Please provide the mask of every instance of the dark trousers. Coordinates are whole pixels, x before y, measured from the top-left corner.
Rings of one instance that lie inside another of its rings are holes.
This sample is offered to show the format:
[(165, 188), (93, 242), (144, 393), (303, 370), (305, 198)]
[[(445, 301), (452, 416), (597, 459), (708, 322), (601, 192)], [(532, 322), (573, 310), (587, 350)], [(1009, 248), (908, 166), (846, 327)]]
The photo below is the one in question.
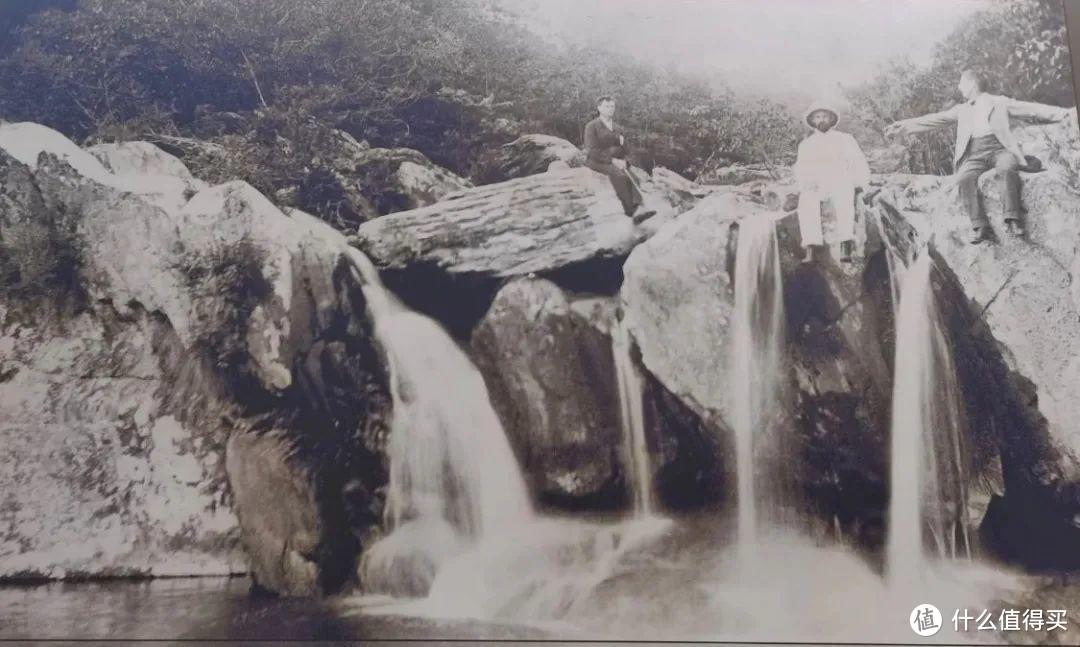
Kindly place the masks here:
[(996, 169), (1003, 201), (1005, 220), (1021, 221), (1021, 189), (1019, 171), (1019, 161), (1014, 154), (1008, 151), (993, 134), (971, 139), (956, 171), (960, 200), (962, 205), (970, 219), (973, 227), (978, 228), (989, 226), (989, 221), (980, 204), (978, 186), (978, 180), (981, 174), (991, 169)]
[(642, 201), (642, 197), (628, 176), (626, 170), (617, 168), (613, 163), (603, 164), (586, 159), (586, 166), (593, 170), (607, 175), (627, 216), (631, 216)]

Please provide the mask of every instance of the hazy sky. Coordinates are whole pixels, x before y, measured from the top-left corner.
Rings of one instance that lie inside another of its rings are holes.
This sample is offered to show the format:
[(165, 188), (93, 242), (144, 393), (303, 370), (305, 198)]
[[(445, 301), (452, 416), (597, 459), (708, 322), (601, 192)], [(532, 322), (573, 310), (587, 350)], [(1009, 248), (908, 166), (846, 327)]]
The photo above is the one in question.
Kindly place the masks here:
[(964, 16), (996, 4), (994, 0), (503, 0), (508, 5), (526, 15), (535, 26), (570, 42), (593, 42), (676, 70), (720, 76), (737, 88), (755, 89), (778, 95), (835, 96), (837, 83), (852, 84), (869, 78), (882, 62), (905, 55), (918, 64), (928, 61), (934, 44), (948, 34)]

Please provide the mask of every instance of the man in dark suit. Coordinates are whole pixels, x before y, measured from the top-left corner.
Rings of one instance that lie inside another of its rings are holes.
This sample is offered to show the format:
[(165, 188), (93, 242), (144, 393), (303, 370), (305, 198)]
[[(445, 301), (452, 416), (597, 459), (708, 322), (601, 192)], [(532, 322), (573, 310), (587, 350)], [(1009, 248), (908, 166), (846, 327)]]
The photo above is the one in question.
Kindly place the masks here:
[(597, 100), (598, 117), (587, 124), (584, 130), (584, 147), (586, 154), (586, 165), (591, 169), (604, 174), (608, 177), (623, 207), (625, 213), (637, 223), (655, 214), (653, 210), (641, 210), (642, 197), (636, 186), (625, 158), (626, 141), (623, 132), (613, 121), (615, 106), (614, 98), (604, 95)]

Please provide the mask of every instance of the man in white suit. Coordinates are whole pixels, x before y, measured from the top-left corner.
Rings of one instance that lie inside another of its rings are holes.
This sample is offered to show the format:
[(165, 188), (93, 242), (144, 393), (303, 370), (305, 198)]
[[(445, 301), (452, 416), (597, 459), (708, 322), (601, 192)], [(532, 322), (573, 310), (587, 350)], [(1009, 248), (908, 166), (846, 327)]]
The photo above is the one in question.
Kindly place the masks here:
[(853, 136), (837, 130), (838, 112), (824, 102), (814, 102), (805, 114), (805, 120), (813, 132), (800, 143), (793, 171), (800, 190), (798, 213), (805, 263), (814, 259), (814, 249), (824, 245), (821, 212), (822, 201), (831, 201), (836, 217), (836, 235), (840, 242), (841, 262), (851, 263), (855, 240), (856, 193), (869, 185), (870, 171), (866, 158)]
[(947, 110), (893, 123), (884, 130), (886, 136), (924, 132), (957, 124), (957, 133), (954, 152), (954, 165), (961, 203), (973, 226), (972, 244), (979, 244), (993, 239), (989, 221), (980, 206), (977, 179), (987, 170), (996, 169), (1001, 184), (1006, 228), (1011, 235), (1020, 236), (1024, 234), (1022, 215), (1019, 172), (1025, 163), (1025, 157), (1011, 129), (1010, 117), (1050, 122), (1061, 121), (1069, 117), (1069, 109), (1015, 100), (985, 92), (985, 79), (974, 70), (965, 70), (961, 75), (958, 87), (965, 101)]

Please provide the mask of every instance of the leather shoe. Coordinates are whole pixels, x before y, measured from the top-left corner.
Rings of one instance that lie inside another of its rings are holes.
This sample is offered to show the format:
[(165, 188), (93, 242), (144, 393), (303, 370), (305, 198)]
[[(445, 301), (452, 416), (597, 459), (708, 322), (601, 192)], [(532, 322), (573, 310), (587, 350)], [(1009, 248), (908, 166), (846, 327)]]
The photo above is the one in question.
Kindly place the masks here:
[(992, 241), (992, 233), (989, 226), (984, 226), (982, 227), (976, 227), (971, 238), (970, 237), (969, 244), (976, 245), (986, 242)]
[(1014, 237), (1022, 237), (1025, 235), (1026, 231), (1022, 223), (1018, 220), (1012, 219), (1005, 220), (1005, 223), (1007, 232)]
[(1023, 161), (1018, 170), (1022, 172), (1033, 173), (1042, 172), (1044, 169), (1043, 165), (1040, 159), (1031, 155), (1025, 155)]

